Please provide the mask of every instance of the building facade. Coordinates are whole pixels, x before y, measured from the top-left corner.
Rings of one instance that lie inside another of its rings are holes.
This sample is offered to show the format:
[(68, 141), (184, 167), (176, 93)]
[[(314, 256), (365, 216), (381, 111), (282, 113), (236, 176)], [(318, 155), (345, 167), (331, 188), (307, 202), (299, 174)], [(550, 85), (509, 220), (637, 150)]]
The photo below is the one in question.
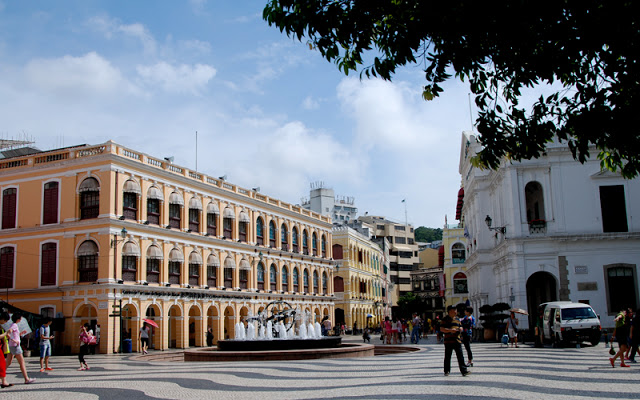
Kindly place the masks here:
[(333, 315), (333, 273), (330, 219), (310, 211), (119, 145), (111, 141), (97, 146), (79, 146), (0, 160), (0, 192), (2, 196), (2, 225), (0, 231), (0, 282), (12, 305), (31, 312), (64, 318), (64, 332), (56, 332), (56, 343), (77, 352), (79, 327), (86, 322), (101, 326), (100, 352), (118, 352), (122, 337), (131, 337), (135, 351), (139, 347), (138, 333), (144, 318), (153, 319), (160, 326), (152, 330), (151, 347), (161, 350), (173, 347), (205, 346), (205, 329), (212, 326), (215, 339), (234, 338), (234, 326), (242, 317), (258, 313), (271, 301), (284, 300), (303, 311), (313, 312), (318, 320), (324, 315)]
[(420, 297), (424, 300), (425, 306), (421, 316), (425, 320), (430, 319), (435, 320), (436, 316), (443, 317), (446, 309), (444, 299), (444, 288), (441, 287), (443, 272), (443, 268), (437, 265), (425, 268), (421, 268), (410, 272), (412, 284), (413, 293)]
[(473, 166), (471, 160), (482, 148), (474, 135), (463, 133), (462, 138), (459, 170), (463, 180), (464, 198), (461, 221), (468, 236), (468, 253), (466, 259), (469, 295), (472, 306), (477, 310), (481, 305), (503, 302), (529, 311), (529, 320), (521, 318), (520, 328), (526, 328), (530, 325), (540, 303), (557, 300), (590, 303), (601, 317), (602, 327), (613, 328), (613, 318), (622, 307), (638, 307), (638, 268), (640, 254), (640, 179), (626, 180), (617, 173), (601, 170), (599, 160), (588, 160), (583, 164), (574, 160), (567, 145), (556, 142), (550, 143), (544, 157), (518, 162), (503, 162), (498, 170), (482, 170)]
[(303, 208), (325, 216), (329, 216), (335, 224), (344, 224), (356, 219), (358, 210), (355, 206), (355, 200), (353, 197), (341, 196), (336, 196), (333, 189), (325, 187), (322, 181), (311, 184), (310, 198), (306, 199), (302, 199), (301, 204)]
[(359, 329), (368, 326), (378, 326), (386, 316), (391, 316), (391, 308), (389, 290), (390, 282), (383, 249), (377, 244), (361, 233), (349, 227), (342, 225), (333, 227), (333, 247), (332, 251), (335, 265), (334, 285), (335, 299), (335, 323), (344, 322), (350, 329), (356, 324)]
[(468, 299), (468, 286), (466, 268), (467, 239), (464, 234), (464, 230), (461, 224), (450, 224), (444, 226), (442, 243), (444, 250), (444, 260), (445, 304), (447, 306), (465, 303)]
[(380, 216), (372, 216), (368, 215), (361, 216), (357, 219), (369, 226), (372, 237), (383, 237), (387, 239), (391, 247), (389, 252), (390, 256), (390, 278), (393, 285), (392, 300), (394, 306), (397, 305), (398, 298), (406, 294), (412, 290), (410, 272), (419, 268), (419, 264), (418, 247), (415, 243), (414, 230), (413, 226), (409, 224), (400, 224)]

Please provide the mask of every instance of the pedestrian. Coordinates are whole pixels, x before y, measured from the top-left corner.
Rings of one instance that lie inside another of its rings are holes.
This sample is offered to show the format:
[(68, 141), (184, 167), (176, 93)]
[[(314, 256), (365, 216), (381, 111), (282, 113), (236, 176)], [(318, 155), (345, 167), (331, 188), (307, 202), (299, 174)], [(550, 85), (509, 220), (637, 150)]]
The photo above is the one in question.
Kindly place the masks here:
[(330, 320), (328, 315), (325, 315), (323, 318), (321, 325), (322, 335), (325, 336), (329, 336), (329, 333), (332, 327), (332, 324)]
[(413, 313), (412, 325), (411, 338), (411, 343), (416, 344), (418, 344), (420, 339), (421, 321), (421, 320), (417, 313)]
[[(147, 348), (148, 350), (149, 336), (150, 328), (146, 322), (143, 322), (143, 325), (140, 330), (140, 334), (141, 348), (143, 355), (148, 354)], [(208, 342), (208, 336), (207, 338), (207, 344)]]
[(474, 316), (472, 315), (474, 311), (472, 307), (466, 307), (465, 311), (465, 315), (461, 321), (461, 324), (463, 328), (462, 337), (462, 341), (467, 353), (467, 357), (468, 361), (466, 365), (469, 367), (473, 367), (473, 357), (470, 344), (472, 340), (473, 329), (476, 325), (476, 321)]
[(15, 357), (18, 362), (21, 371), (25, 380), (24, 384), (30, 384), (35, 382), (35, 378), (29, 378), (26, 368), (23, 352), (21, 345), (21, 336), (25, 335), (27, 331), (20, 331), (18, 325), (22, 318), (20, 313), (16, 312), (11, 317), (12, 322), (13, 322), (8, 330), (9, 342), (9, 349), (10, 353), (8, 357), (7, 368), (11, 365), (12, 359)]
[(442, 333), (440, 329), (442, 320), (441, 322), (440, 316), (436, 316), (435, 324), (434, 329), (436, 333), (437, 341), (438, 343), (442, 342)]
[(445, 348), (444, 363), (444, 375), (448, 377), (451, 367), (451, 353), (455, 351), (460, 371), (463, 376), (467, 376), (470, 372), (465, 365), (461, 345), (461, 334), (463, 330), (460, 321), (457, 316), (457, 309), (453, 306), (448, 306), (447, 311), (448, 315), (443, 319), (439, 330), (444, 334), (444, 344)]
[[(0, 387), (4, 388), (13, 386), (14, 385), (7, 382), (6, 375), (6, 366), (5, 355), (9, 354), (8, 341), (7, 337), (9, 333), (0, 326), (0, 349), (2, 350), (2, 354), (0, 356), (0, 380), (1, 382)], [(5, 312), (0, 312), (0, 325), (5, 324), (10, 319), (9, 315)]]
[(358, 328), (357, 321), (353, 323), (353, 328), (352, 335), (356, 335), (358, 333), (357, 330)]
[(613, 334), (611, 340), (611, 345), (613, 348), (613, 338), (615, 337), (619, 345), (619, 350), (613, 357), (609, 359), (611, 366), (614, 367), (615, 359), (620, 357), (621, 363), (621, 367), (629, 367), (629, 365), (625, 363), (624, 354), (627, 349), (627, 339), (628, 335), (626, 321), (626, 311), (622, 310), (614, 320), (615, 326)]
[(54, 370), (49, 366), (49, 361), (51, 354), (51, 345), (50, 340), (54, 338), (50, 332), (50, 326), (53, 320), (49, 317), (45, 317), (42, 325), (39, 329), (40, 343), (39, 342), (40, 352), (40, 372), (49, 371)]
[(89, 370), (90, 368), (85, 360), (85, 355), (87, 355), (89, 350), (89, 342), (95, 341), (95, 337), (92, 337), (89, 333), (90, 327), (89, 323), (84, 323), (86, 324), (82, 325), (79, 333), (80, 345), (78, 358), (80, 363), (80, 368), (77, 370), (80, 371)]
[(386, 344), (391, 344), (391, 340), (393, 333), (393, 324), (388, 316), (386, 318), (385, 316), (384, 326), (384, 330), (386, 342)]
[(627, 310), (625, 321), (627, 336), (627, 349), (625, 354), (624, 357), (625, 360), (629, 360), (630, 356), (629, 355), (632, 345), (630, 335), (632, 323), (635, 318), (633, 311), (631, 307), (630, 306)]
[(629, 361), (632, 363), (638, 363), (635, 359), (636, 354), (638, 353), (638, 349), (640, 341), (640, 317), (637, 316), (640, 312), (640, 308), (637, 309), (634, 317), (632, 321), (629, 336), (631, 340), (631, 350), (629, 354)]
[[(212, 327), (208, 327), (206, 334), (206, 342), (208, 347), (212, 347), (213, 346), (214, 336), (213, 332)], [(146, 352), (145, 353), (146, 355)]]
[(365, 328), (364, 330), (363, 328), (363, 333), (362, 338), (363, 336), (363, 342), (365, 342), (365, 341), (370, 343), (370, 339), (369, 328)]
[(515, 313), (511, 312), (505, 329), (505, 333), (507, 333), (512, 347), (518, 348), (518, 341), (517, 336), (518, 332), (517, 327), (519, 323), (518, 319), (515, 317)]

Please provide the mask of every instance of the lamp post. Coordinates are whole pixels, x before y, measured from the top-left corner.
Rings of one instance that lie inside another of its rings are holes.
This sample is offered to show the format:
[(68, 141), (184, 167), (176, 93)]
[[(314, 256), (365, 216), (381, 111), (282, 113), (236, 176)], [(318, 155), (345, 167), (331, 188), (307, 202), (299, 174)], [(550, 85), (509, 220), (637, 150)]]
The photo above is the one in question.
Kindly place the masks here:
[(487, 224), (489, 230), (493, 230), (501, 233), (504, 235), (506, 232), (506, 228), (505, 226), (497, 227), (492, 227), (492, 219), (488, 214), (485, 219), (485, 223)]

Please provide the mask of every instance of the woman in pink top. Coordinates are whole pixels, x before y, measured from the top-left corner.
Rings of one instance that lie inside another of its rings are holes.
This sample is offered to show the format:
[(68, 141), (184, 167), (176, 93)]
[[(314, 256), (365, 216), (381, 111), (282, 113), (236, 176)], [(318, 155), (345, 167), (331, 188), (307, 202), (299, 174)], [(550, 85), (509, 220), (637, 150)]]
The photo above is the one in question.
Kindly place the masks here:
[(26, 331), (20, 332), (19, 329), (18, 324), (22, 318), (21, 314), (16, 312), (10, 317), (13, 322), (8, 331), (9, 337), (9, 347), (10, 353), (7, 362), (7, 367), (10, 366), (14, 356), (18, 361), (20, 368), (25, 380), (25, 384), (29, 384), (35, 382), (35, 378), (29, 378), (26, 369), (22, 348), (20, 344), (20, 340), (21, 334), (26, 334)]

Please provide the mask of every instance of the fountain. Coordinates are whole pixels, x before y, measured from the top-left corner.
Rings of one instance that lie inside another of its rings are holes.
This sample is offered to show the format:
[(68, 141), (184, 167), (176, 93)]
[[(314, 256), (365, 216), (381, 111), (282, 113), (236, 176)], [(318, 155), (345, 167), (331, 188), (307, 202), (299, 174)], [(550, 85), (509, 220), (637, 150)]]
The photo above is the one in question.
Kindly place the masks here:
[(256, 316), (249, 315), (241, 322), (235, 324), (235, 334), (233, 340), (218, 340), (217, 349), (210, 348), (195, 350), (189, 350), (185, 352), (185, 361), (227, 361), (250, 360), (292, 360), (322, 358), (364, 357), (374, 356), (374, 346), (363, 344), (342, 344), (342, 338), (338, 336), (321, 336), (321, 325), (315, 321), (315, 316), (308, 312), (301, 313), (285, 301), (279, 300), (269, 303), (265, 309)]

